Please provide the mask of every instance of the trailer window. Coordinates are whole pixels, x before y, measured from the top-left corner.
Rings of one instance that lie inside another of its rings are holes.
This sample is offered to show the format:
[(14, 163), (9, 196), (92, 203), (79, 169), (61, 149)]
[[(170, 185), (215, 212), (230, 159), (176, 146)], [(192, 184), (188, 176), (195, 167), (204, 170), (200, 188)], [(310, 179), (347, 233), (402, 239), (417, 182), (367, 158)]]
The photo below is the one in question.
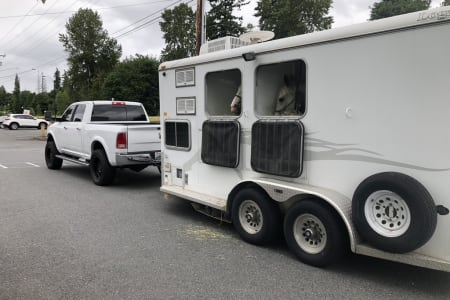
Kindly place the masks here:
[(303, 60), (292, 61), (273, 64), (263, 65), (258, 67), (256, 73), (255, 110), (257, 115), (264, 116), (271, 116), (275, 115), (286, 116), (292, 115), (295, 116), (303, 115), (305, 111), (306, 101), (306, 66)]
[(188, 122), (184, 121), (180, 121), (165, 121), (165, 145), (169, 148), (174, 148), (182, 150), (190, 150), (190, 127)]
[[(241, 95), (240, 91), (241, 83), (241, 72), (237, 69), (231, 69), (233, 70), (228, 70), (216, 72), (211, 72), (206, 75), (205, 84), (206, 82), (206, 95), (205, 99), (206, 111), (210, 116), (227, 116), (240, 115)], [(235, 109), (231, 109), (232, 102), (236, 103)]]
[(202, 130), (202, 139), (201, 158), (203, 162), (207, 164), (232, 168), (236, 168), (239, 163), (239, 142), (240, 124), (236, 120), (230, 121), (214, 121), (208, 120), (203, 123)]
[(297, 121), (260, 120), (259, 120), (252, 125), (251, 165), (254, 170), (258, 172), (289, 177), (297, 177), (301, 175), (302, 169), (303, 145), (303, 126), (301, 122)]

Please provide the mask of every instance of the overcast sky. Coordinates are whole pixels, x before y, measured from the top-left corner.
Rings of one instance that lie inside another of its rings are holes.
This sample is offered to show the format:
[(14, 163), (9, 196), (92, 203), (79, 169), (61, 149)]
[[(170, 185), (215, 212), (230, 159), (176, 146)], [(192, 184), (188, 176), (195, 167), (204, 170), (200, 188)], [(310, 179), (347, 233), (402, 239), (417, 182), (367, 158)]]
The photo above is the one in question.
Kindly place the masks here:
[[(99, 13), (103, 22), (103, 26), (108, 32), (110, 36), (116, 38), (122, 46), (123, 58), (136, 54), (158, 57), (165, 44), (159, 26), (161, 11), (165, 8), (172, 8), (178, 4), (184, 2), (193, 7), (197, 4), (195, 0), (48, 0), (44, 4), (37, 0), (26, 0), (14, 1), (0, 0), (0, 86), (4, 85), (8, 92), (13, 92), (15, 74), (19, 75), (21, 90), (29, 90), (36, 93), (38, 86), (38, 74), (44, 75), (47, 92), (53, 88), (54, 73), (57, 67), (62, 72), (67, 69), (65, 52), (58, 38), (58, 33), (65, 33), (65, 25), (71, 15), (80, 8), (91, 8)], [(333, 28), (362, 22), (369, 18), (371, 5), (379, 0), (334, 0), (330, 13), (334, 19)], [(241, 13), (244, 17), (244, 25), (251, 23), (257, 26), (257, 19), (253, 16), (256, 0), (251, 0), (250, 4), (242, 8)], [(432, 0), (432, 7), (437, 7), (442, 0)]]

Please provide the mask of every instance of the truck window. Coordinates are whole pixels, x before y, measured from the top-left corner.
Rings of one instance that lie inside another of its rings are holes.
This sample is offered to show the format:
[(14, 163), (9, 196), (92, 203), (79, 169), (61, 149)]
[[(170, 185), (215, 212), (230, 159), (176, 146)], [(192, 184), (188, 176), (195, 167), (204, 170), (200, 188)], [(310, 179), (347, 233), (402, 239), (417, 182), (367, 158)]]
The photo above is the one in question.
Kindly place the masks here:
[(146, 119), (146, 115), (141, 105), (130, 105), (128, 106), (127, 107), (127, 117), (126, 117), (128, 121), (149, 121)]
[(84, 104), (80, 104), (76, 106), (75, 111), (73, 117), (73, 121), (76, 122), (81, 122), (83, 118), (85, 110), (85, 106)]
[[(206, 85), (206, 95), (205, 100), (206, 112), (211, 116), (227, 116), (240, 115), (241, 97), (241, 72), (237, 69), (231, 69), (233, 70), (228, 70), (216, 72), (211, 72), (206, 75), (205, 83)], [(232, 103), (238, 105), (232, 111), (231, 107)]]
[(142, 106), (138, 105), (120, 105), (102, 104), (98, 104), (94, 106), (91, 118), (91, 121), (147, 121), (145, 112)]
[(292, 61), (279, 63), (264, 65), (258, 67), (256, 73), (255, 109), (256, 114), (260, 116), (300, 116), (305, 113), (306, 105), (306, 66), (304, 61), (300, 60)]
[(73, 105), (69, 106), (63, 114), (61, 118), (61, 121), (64, 122), (70, 122), (72, 118), (72, 116), (74, 109), (74, 107), (76, 106)]

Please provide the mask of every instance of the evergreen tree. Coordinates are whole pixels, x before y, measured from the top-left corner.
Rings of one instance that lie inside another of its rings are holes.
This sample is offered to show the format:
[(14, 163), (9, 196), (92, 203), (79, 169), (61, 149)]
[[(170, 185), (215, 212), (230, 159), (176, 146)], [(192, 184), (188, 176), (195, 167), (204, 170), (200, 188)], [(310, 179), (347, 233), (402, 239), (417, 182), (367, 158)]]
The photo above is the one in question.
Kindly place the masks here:
[(21, 113), (22, 111), (22, 105), (20, 97), (20, 81), (18, 75), (19, 74), (16, 74), (14, 84), (14, 89), (12, 97), (11, 110), (14, 113)]
[(68, 60), (69, 68), (68, 73), (68, 77), (71, 82), (72, 93), (79, 98), (92, 99), (93, 92), (92, 87), (94, 80), (113, 69), (114, 65), (118, 62), (122, 52), (121, 47), (115, 39), (109, 37), (107, 31), (103, 29), (103, 23), (98, 13), (88, 9), (79, 9), (69, 20), (66, 26), (66, 30), (67, 34), (60, 34), (59, 39), (62, 43), (66, 51), (69, 55)]
[(209, 0), (211, 7), (210, 11), (208, 13), (206, 23), (206, 36), (208, 40), (212, 40), (223, 37), (228, 36), (238, 36), (244, 32), (245, 32), (245, 28), (242, 25), (242, 17), (237, 17), (233, 12), (234, 9), (240, 10), (241, 6), (250, 3), (246, 0)]
[(159, 115), (159, 97), (158, 74), (158, 69), (159, 61), (154, 58), (150, 58), (146, 56), (136, 55), (136, 57), (128, 58), (116, 65), (113, 71), (108, 74), (103, 87), (103, 98), (108, 99), (114, 98), (119, 100), (137, 101), (143, 103), (149, 115)]
[(371, 8), (370, 20), (375, 20), (413, 12), (423, 10), (429, 9), (432, 0), (382, 0), (379, 2), (375, 2)]
[(166, 45), (161, 54), (161, 61), (165, 61), (183, 58), (193, 56), (196, 54), (196, 20), (194, 11), (186, 4), (183, 3), (171, 9), (165, 9), (161, 16), (162, 20), (159, 24), (165, 40)]
[(269, 0), (259, 0), (257, 4), (255, 16), (259, 17), (259, 25), (261, 30), (266, 30), (274, 32), (276, 39), (307, 33), (319, 30), (330, 29), (333, 21), (332, 17), (328, 15), (333, 0), (281, 0), (277, 1)]

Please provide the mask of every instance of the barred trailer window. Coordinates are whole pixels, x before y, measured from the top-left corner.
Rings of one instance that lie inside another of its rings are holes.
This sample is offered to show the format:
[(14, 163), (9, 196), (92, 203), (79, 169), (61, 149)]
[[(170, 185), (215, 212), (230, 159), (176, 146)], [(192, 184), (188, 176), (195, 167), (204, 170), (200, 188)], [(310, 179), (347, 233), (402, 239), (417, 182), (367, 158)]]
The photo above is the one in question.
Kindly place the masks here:
[(240, 123), (234, 120), (230, 121), (208, 120), (203, 123), (202, 130), (202, 141), (201, 160), (207, 164), (232, 168), (236, 168), (239, 163), (239, 144)]
[(303, 135), (304, 131), (302, 123), (298, 120), (292, 121), (264, 120), (258, 120), (252, 127), (251, 164), (252, 168), (258, 172), (289, 177), (298, 177), (302, 174), (303, 156)]

